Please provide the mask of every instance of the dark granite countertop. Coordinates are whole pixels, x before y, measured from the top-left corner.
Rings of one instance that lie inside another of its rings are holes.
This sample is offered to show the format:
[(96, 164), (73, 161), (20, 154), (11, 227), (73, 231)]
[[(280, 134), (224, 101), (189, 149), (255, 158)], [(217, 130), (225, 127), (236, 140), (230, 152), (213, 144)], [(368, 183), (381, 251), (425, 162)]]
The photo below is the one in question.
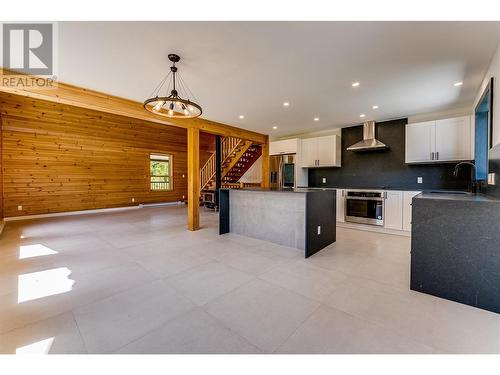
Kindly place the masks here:
[[(283, 193), (313, 193), (326, 189), (301, 188), (303, 187), (293, 188), (278, 188), (280, 189), (272, 188), (263, 188), (253, 187), (250, 187), (246, 188), (240, 188), (236, 189), (226, 188), (221, 188), (221, 190), (226, 190), (247, 191), (260, 192)], [(336, 190), (334, 189), (328, 189), (331, 190)]]
[(348, 187), (342, 186), (344, 187), (308, 187), (308, 189), (323, 190), (334, 190), (338, 189), (353, 190), (358, 190), (381, 191), (387, 191), (385, 190), (392, 191), (421, 191), (425, 193), (440, 192), (437, 194), (442, 194), (447, 192), (452, 194), (457, 193), (463, 193), (467, 194), (467, 192), (463, 191), (452, 190), (434, 189), (421, 189), (415, 188), (411, 189), (407, 188), (385, 187), (365, 187), (361, 188), (357, 187)]
[(431, 191), (427, 192), (423, 191), (425, 192), (419, 194), (414, 197), (414, 199), (419, 199), (442, 200), (460, 201), (471, 202), (500, 202), (500, 200), (494, 197), (481, 194), (462, 193), (440, 192)]

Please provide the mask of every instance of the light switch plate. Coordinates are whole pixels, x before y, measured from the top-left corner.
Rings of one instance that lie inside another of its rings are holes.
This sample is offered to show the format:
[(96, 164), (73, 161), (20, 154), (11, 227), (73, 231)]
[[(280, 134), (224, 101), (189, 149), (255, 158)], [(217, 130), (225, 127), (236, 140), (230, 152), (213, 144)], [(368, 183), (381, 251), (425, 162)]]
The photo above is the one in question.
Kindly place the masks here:
[(18, 205), (18, 211), (22, 211), (22, 209), (23, 209), (21, 205)]
[(423, 177), (417, 177), (417, 182), (418, 184), (422, 184), (423, 182)]
[(326, 183), (327, 180), (324, 176), (322, 179), (322, 183)]

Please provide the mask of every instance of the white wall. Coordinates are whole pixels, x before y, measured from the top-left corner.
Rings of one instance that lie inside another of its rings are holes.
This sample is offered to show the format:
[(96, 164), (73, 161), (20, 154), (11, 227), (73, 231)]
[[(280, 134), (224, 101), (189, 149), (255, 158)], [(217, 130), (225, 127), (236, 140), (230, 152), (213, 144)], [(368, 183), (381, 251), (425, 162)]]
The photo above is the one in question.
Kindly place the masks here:
[(295, 134), (290, 136), (280, 137), (271, 137), (271, 141), (275, 141), (280, 140), (296, 138), (309, 138), (323, 136), (332, 135), (336, 135), (341, 136), (341, 128), (333, 128), (329, 129), (326, 129), (318, 131), (302, 133)]
[(458, 108), (429, 113), (413, 115), (408, 117), (408, 123), (415, 123), (436, 120), (465, 116), (470, 116), (473, 112), (472, 107), (466, 107), (462, 108)]
[(240, 179), (239, 182), (254, 183), (261, 183), (262, 179), (262, 157), (259, 157), (254, 163), (245, 173)]
[(500, 143), (500, 96), (498, 95), (500, 86), (500, 45), (499, 45), (481, 85), (474, 102), (474, 109), (477, 104), (485, 88), (488, 84), (491, 77), (494, 77), (493, 94), (494, 95), (493, 102), (493, 131), (492, 138), (494, 146)]

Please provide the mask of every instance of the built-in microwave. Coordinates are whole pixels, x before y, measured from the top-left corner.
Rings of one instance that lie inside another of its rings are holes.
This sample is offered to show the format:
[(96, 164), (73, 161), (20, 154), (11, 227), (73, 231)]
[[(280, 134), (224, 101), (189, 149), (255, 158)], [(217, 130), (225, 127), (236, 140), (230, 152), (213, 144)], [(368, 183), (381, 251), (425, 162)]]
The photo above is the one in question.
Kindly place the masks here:
[(384, 200), (382, 192), (356, 191), (347, 191), (345, 203), (345, 220), (351, 222), (383, 226), (384, 224), (384, 217), (383, 219), (384, 211)]

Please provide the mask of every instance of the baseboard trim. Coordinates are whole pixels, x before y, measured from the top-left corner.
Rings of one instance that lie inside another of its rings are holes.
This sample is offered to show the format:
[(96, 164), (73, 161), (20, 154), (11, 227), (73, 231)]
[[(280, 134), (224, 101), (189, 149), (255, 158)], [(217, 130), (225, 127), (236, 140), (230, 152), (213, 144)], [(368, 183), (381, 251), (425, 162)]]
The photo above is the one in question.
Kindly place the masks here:
[(402, 231), (384, 228), (379, 226), (361, 224), (341, 222), (337, 221), (337, 227), (359, 230), (368, 231), (386, 234), (397, 235), (401, 236), (410, 237), (412, 233), (407, 231)]
[(73, 211), (52, 213), (45, 214), (27, 215), (22, 216), (8, 217), (4, 218), (4, 222), (14, 221), (56, 217), (67, 216), (85, 215), (90, 214), (103, 213), (107, 213), (123, 211), (159, 206), (179, 205), (179, 202), (163, 202), (165, 203), (142, 204), (131, 206), (108, 208), (88, 210)]
[(170, 202), (154, 203), (140, 204), (139, 206), (142, 208), (155, 207), (166, 206), (181, 205), (185, 204), (185, 203), (181, 201), (176, 201), (178, 202)]

